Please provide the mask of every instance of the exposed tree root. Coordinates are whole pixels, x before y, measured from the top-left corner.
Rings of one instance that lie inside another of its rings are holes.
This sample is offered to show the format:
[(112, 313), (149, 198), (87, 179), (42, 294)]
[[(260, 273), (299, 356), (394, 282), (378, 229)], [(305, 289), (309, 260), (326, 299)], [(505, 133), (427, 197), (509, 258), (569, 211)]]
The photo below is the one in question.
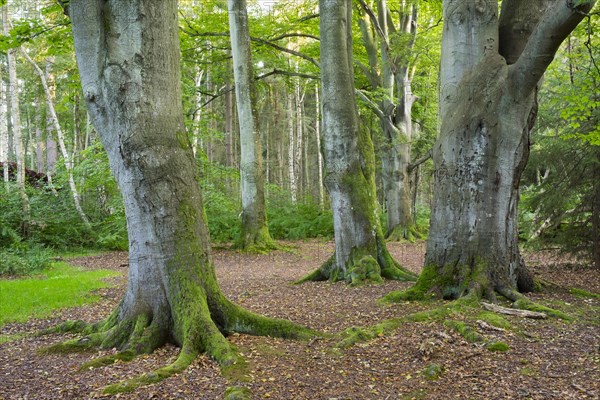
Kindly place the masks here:
[[(81, 370), (106, 366), (118, 361), (132, 361), (140, 354), (148, 354), (168, 342), (180, 345), (181, 350), (177, 359), (173, 363), (146, 374), (108, 386), (103, 391), (106, 395), (132, 391), (143, 385), (156, 383), (186, 369), (204, 351), (220, 365), (223, 375), (233, 383), (243, 381), (247, 372), (246, 363), (224, 336), (233, 332), (297, 339), (309, 339), (322, 334), (286, 320), (272, 319), (252, 313), (238, 306), (219, 294), (211, 304), (201, 298), (189, 308), (183, 324), (179, 327), (183, 332), (171, 331), (168, 325), (163, 325), (147, 314), (142, 314), (133, 319), (118, 319), (117, 311), (104, 321), (96, 324), (89, 324), (79, 321), (69, 321), (41, 333), (62, 333), (67, 332), (84, 333), (84, 337), (67, 341), (44, 349), (45, 353), (59, 353), (97, 349), (118, 349), (116, 354), (100, 357), (89, 361), (82, 365)], [(238, 388), (229, 394), (229, 399), (243, 399), (246, 392), (243, 388)], [(179, 333), (184, 338), (182, 344), (172, 340)]]
[[(437, 287), (441, 280), (435, 269), (431, 267), (426, 267), (414, 286), (405, 291), (390, 293), (382, 299), (382, 303), (392, 303), (406, 301), (420, 301), (436, 298), (441, 293), (462, 294), (453, 301), (433, 309), (410, 314), (401, 318), (389, 319), (370, 327), (362, 328), (351, 327), (342, 333), (338, 346), (343, 348), (351, 346), (358, 342), (367, 341), (387, 333), (396, 329), (404, 323), (413, 322), (421, 322), (431, 320), (443, 321), (446, 326), (453, 329), (471, 342), (484, 342), (489, 351), (508, 351), (508, 346), (501, 342), (486, 342), (485, 337), (479, 334), (475, 329), (464, 322), (452, 319), (452, 315), (459, 315), (470, 309), (479, 309), (484, 304), (483, 299), (495, 302), (497, 293), (513, 302), (513, 308), (525, 310), (569, 321), (571, 317), (563, 312), (535, 303), (517, 291), (499, 287), (492, 290), (487, 279), (477, 267), (463, 284), (446, 291)], [(506, 321), (500, 321), (500, 325), (508, 327), (511, 325)], [(522, 314), (518, 310), (513, 310), (517, 313)], [(496, 307), (490, 311), (497, 311)]]
[(340, 281), (345, 281), (353, 286), (358, 286), (366, 284), (373, 284), (381, 283), (385, 279), (404, 281), (417, 281), (417, 274), (404, 268), (397, 262), (392, 257), (385, 246), (385, 242), (377, 240), (374, 248), (367, 247), (353, 250), (343, 269), (339, 268), (336, 261), (336, 254), (334, 253), (321, 267), (298, 280), (294, 283), (298, 284), (311, 281), (322, 281), (329, 280), (333, 282)]

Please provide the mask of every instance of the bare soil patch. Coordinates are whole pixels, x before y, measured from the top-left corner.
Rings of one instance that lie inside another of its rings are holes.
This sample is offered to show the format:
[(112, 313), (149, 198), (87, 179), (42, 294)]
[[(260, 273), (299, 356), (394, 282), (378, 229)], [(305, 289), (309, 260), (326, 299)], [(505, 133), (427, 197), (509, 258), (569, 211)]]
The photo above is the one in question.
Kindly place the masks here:
[[(229, 337), (249, 363), (250, 381), (245, 384), (258, 399), (600, 399), (600, 300), (572, 295), (568, 289), (575, 287), (596, 293), (600, 292), (600, 273), (571, 263), (564, 264), (542, 252), (527, 255), (536, 275), (552, 282), (545, 291), (530, 296), (537, 301), (576, 316), (574, 323), (551, 320), (528, 320), (507, 316), (513, 327), (505, 331), (479, 330), (482, 335), (509, 344), (508, 352), (490, 352), (481, 345), (468, 342), (441, 322), (409, 323), (390, 334), (343, 350), (335, 349), (336, 340), (303, 342), (239, 335)], [(353, 326), (369, 326), (388, 318), (398, 317), (439, 304), (406, 303), (382, 307), (376, 301), (390, 291), (409, 287), (408, 283), (386, 282), (382, 285), (351, 288), (342, 283), (308, 283), (298, 286), (290, 283), (318, 267), (333, 251), (333, 243), (310, 241), (295, 244), (297, 252), (275, 252), (269, 255), (248, 255), (226, 250), (214, 250), (214, 257), (220, 284), (230, 298), (254, 311), (268, 316), (286, 318), (325, 332), (338, 332)], [(60, 355), (40, 355), (35, 352), (45, 346), (66, 340), (65, 334), (37, 338), (28, 336), (0, 345), (0, 399), (88, 399), (102, 397), (98, 391), (102, 387), (152, 370), (174, 360), (179, 350), (169, 346), (133, 361), (87, 371), (78, 371), (83, 363), (106, 352)], [(68, 319), (98, 320), (108, 315), (120, 300), (126, 283), (127, 253), (111, 253), (72, 260), (72, 264), (90, 268), (108, 268), (122, 271), (124, 276), (113, 280), (114, 287), (101, 290), (102, 301), (90, 306), (60, 311), (53, 318), (3, 326), (0, 335), (28, 334)], [(208, 357), (201, 357), (183, 374), (117, 397), (123, 399), (222, 399), (227, 383)], [(424, 244), (392, 244), (388, 245), (396, 260), (417, 273), (423, 264)], [(422, 371), (432, 364), (440, 365), (444, 370), (438, 380), (427, 380)]]

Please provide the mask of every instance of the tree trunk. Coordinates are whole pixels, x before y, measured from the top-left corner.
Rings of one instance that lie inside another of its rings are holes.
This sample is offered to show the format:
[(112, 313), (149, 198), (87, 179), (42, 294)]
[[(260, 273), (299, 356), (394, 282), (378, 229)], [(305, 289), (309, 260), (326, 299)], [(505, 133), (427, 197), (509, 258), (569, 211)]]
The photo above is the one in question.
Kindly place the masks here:
[[(44, 71), (30, 58), (25, 49), (21, 49), (21, 53), (30, 64), (34, 67), (40, 78), (44, 90), (49, 118), (49, 122), (52, 124), (57, 135), (58, 141), (65, 164), (65, 168), (67, 172), (69, 185), (77, 213), (85, 225), (89, 228), (92, 227), (86, 215), (81, 206), (80, 196), (75, 182), (73, 170), (74, 168), (73, 155), (69, 154), (68, 150), (66, 147), (64, 134), (60, 125), (57, 114), (54, 107), (54, 92), (48, 84)], [(78, 143), (76, 139), (74, 143)]]
[[(10, 98), (10, 110), (12, 121), (12, 131), (13, 143), (15, 151), (17, 168), (16, 175), (16, 180), (22, 205), (22, 224), (21, 228), (23, 237), (26, 238), (29, 236), (30, 202), (25, 187), (25, 150), (22, 141), (21, 122), (19, 104), (19, 93), (17, 75), (16, 54), (19, 48), (15, 48), (7, 50), (8, 77), (8, 94)], [(10, 15), (7, 4), (3, 8), (3, 31), (4, 35), (9, 35)]]
[(264, 181), (261, 134), (258, 130), (256, 95), (253, 73), (247, 12), (245, 0), (236, 1), (229, 0), (228, 5), (230, 32), (234, 70), (234, 75), (241, 148), (242, 216), (242, 231), (239, 246), (245, 250), (262, 252), (277, 248), (268, 230), (264, 189)]
[(287, 114), (288, 128), (288, 173), (289, 187), (292, 203), (296, 203), (297, 199), (297, 184), (296, 169), (295, 149), (297, 145), (296, 141), (294, 117), (294, 99), (291, 93), (288, 96)]
[(321, 103), (319, 97), (319, 86), (318, 83), (315, 87), (315, 121), (316, 143), (317, 147), (316, 151), (317, 157), (318, 179), (319, 197), (319, 205), (321, 210), (323, 210), (325, 206), (325, 194), (323, 178), (323, 157), (322, 153), (321, 130)]
[(76, 342), (84, 346), (118, 347), (127, 354), (150, 352), (167, 341), (181, 346), (181, 353), (174, 363), (155, 372), (113, 387), (114, 391), (130, 390), (142, 384), (161, 380), (184, 369), (202, 351), (207, 352), (222, 365), (234, 364), (238, 357), (225, 338), (224, 333), (235, 332), (295, 337), (309, 336), (309, 331), (286, 321), (268, 319), (246, 311), (225, 298), (218, 285), (215, 275), (193, 153), (184, 125), (180, 83), (177, 1), (132, 0), (125, 2), (94, 0), (80, 0), (69, 4), (76, 53), (85, 99), (94, 125), (108, 154), (111, 169), (119, 185), (124, 200), (129, 238), (129, 279), (124, 299), (110, 318), (85, 330), (94, 332), (86, 343)]
[(354, 83), (352, 53), (352, 6), (350, 0), (320, 0), (321, 67), (325, 169), (325, 181), (330, 197), (334, 219), (335, 255), (319, 269), (301, 280), (342, 280), (354, 284), (381, 281), (382, 277), (411, 280), (413, 274), (403, 269), (392, 259), (386, 247), (378, 217), (375, 182), (375, 158), (371, 137), (365, 129), (359, 129), (358, 113), (354, 95)]
[(3, 169), (3, 180), (5, 183), (9, 181), (8, 160), (9, 151), (8, 150), (9, 140), (7, 119), (8, 117), (8, 110), (7, 106), (8, 102), (8, 98), (4, 78), (0, 78), (0, 163), (2, 163)]
[[(444, 1), (444, 15), (445, 23), (442, 40), (441, 83), (440, 104), (441, 132), (433, 151), (435, 187), (425, 269), (416, 288), (438, 292), (445, 298), (457, 298), (469, 293), (494, 298), (494, 290), (514, 299), (517, 290), (532, 290), (533, 282), (526, 270), (518, 248), (517, 212), (519, 179), (527, 161), (529, 149), (529, 132), (534, 122), (536, 87), (559, 46), (594, 2), (575, 7), (569, 2), (546, 2), (549, 6), (535, 12), (533, 3), (520, 2), (516, 6), (509, 0), (503, 1), (503, 9), (511, 10), (511, 4), (530, 14), (526, 21), (534, 28), (528, 31), (519, 27), (507, 13), (498, 24), (498, 2), (489, 0), (475, 3), (467, 1)], [(519, 17), (524, 14), (517, 11), (511, 14)], [(501, 44), (513, 42), (510, 48)]]

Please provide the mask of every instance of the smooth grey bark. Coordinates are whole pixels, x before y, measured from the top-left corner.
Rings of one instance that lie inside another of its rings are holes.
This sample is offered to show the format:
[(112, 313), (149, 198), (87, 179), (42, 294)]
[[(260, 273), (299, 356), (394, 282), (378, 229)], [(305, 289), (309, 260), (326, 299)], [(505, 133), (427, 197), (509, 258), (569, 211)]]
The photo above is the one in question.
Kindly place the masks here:
[(325, 163), (325, 183), (329, 193), (334, 221), (335, 255), (319, 269), (301, 280), (343, 280), (355, 284), (381, 281), (382, 277), (410, 280), (415, 276), (403, 269), (393, 260), (386, 247), (378, 216), (375, 181), (375, 161), (373, 145), (369, 133), (359, 128), (359, 118), (354, 93), (354, 82), (352, 48), (352, 0), (320, 0), (321, 74), (323, 115), (323, 148)]
[(318, 176), (319, 204), (322, 211), (325, 206), (325, 190), (323, 178), (323, 158), (321, 150), (322, 145), (321, 134), (321, 103), (319, 95), (320, 88), (318, 84), (315, 87), (315, 125), (316, 147)]
[[(287, 321), (268, 319), (248, 312), (226, 299), (218, 286), (210, 252), (208, 232), (204, 215), (195, 162), (190, 141), (185, 130), (181, 97), (177, 1), (132, 0), (128, 1), (79, 0), (70, 3), (69, 10), (71, 16), (76, 55), (85, 99), (93, 124), (107, 152), (110, 166), (123, 196), (129, 237), (129, 272), (126, 293), (117, 310), (104, 322), (78, 329), (91, 334), (86, 341), (76, 341), (75, 346), (116, 347), (130, 355), (148, 352), (169, 341), (182, 347), (178, 360), (171, 365), (114, 387), (113, 391), (131, 390), (140, 385), (159, 381), (186, 368), (200, 352), (207, 352), (223, 366), (235, 363), (239, 358), (225, 338), (223, 333), (238, 332), (305, 338), (310, 332)], [(117, 359), (108, 357), (103, 363)]]
[(228, 8), (234, 75), (236, 99), (239, 127), (241, 156), (240, 160), (242, 201), (242, 230), (239, 246), (250, 251), (267, 251), (276, 247), (274, 242), (269, 233), (267, 222), (264, 188), (264, 180), (261, 136), (258, 129), (256, 96), (254, 82), (246, 0), (228, 0)]
[[(519, 179), (527, 161), (529, 150), (529, 132), (535, 120), (536, 86), (561, 43), (576, 26), (594, 3), (590, 2), (577, 6), (565, 1), (528, 2), (504, 0), (503, 10), (510, 10), (498, 20), (498, 5), (495, 0), (473, 1), (445, 0), (443, 4), (445, 22), (442, 40), (442, 58), (440, 74), (440, 104), (441, 132), (433, 151), (435, 186), (429, 236), (427, 243), (426, 268), (436, 269), (435, 278), (419, 287), (439, 289), (444, 297), (455, 298), (473, 291), (492, 298), (495, 291), (504, 294), (532, 290), (533, 282), (526, 270), (518, 248), (517, 208)], [(532, 29), (520, 29), (524, 14)]]
[(384, 95), (376, 104), (363, 93), (359, 93), (369, 107), (379, 117), (385, 143), (381, 157), (383, 189), (387, 215), (387, 227), (386, 238), (394, 240), (406, 239), (411, 241), (418, 237), (410, 205), (412, 188), (410, 174), (412, 135), (412, 107), (416, 99), (412, 92), (412, 75), (414, 71), (410, 64), (407, 54), (399, 55), (392, 52), (390, 36), (402, 34), (408, 37), (407, 45), (404, 51), (408, 54), (412, 50), (416, 36), (418, 6), (413, 1), (400, 4), (399, 19), (395, 26), (386, 0), (377, 0), (377, 13), (364, 1), (359, 2), (365, 13), (364, 18), (359, 21), (363, 43), (367, 51), (369, 66), (359, 65), (375, 90), (381, 90)]
[(80, 195), (75, 182), (73, 168), (74, 170), (74, 162), (73, 157), (66, 148), (65, 137), (54, 106), (54, 90), (49, 85), (46, 79), (46, 74), (28, 54), (24, 48), (21, 48), (21, 53), (27, 61), (33, 67), (40, 78), (45, 95), (49, 121), (54, 127), (54, 132), (56, 133), (59, 145), (63, 158), (68, 178), (69, 185), (76, 210), (83, 223), (89, 228), (92, 228), (89, 220), (82, 208), (80, 199)]
[(288, 101), (287, 108), (288, 136), (288, 173), (289, 187), (292, 203), (296, 203), (297, 199), (297, 184), (296, 169), (295, 148), (297, 147), (295, 131), (294, 108), (294, 98), (290, 92), (287, 97)]

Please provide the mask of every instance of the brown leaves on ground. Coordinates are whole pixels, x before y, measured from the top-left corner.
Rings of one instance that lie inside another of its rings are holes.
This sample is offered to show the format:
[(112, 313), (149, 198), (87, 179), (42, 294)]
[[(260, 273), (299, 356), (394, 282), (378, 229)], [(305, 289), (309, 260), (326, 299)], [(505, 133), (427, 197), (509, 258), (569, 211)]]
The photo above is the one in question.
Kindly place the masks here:
[[(335, 350), (335, 340), (323, 339), (305, 342), (239, 335), (229, 337), (249, 363), (250, 380), (247, 384), (256, 399), (596, 399), (600, 397), (600, 317), (597, 313), (600, 301), (570, 295), (568, 288), (575, 287), (598, 293), (600, 289), (599, 271), (580, 267), (575, 263), (564, 265), (544, 252), (527, 255), (537, 276), (551, 282), (544, 293), (531, 295), (534, 300), (576, 315), (577, 322), (570, 324), (554, 320), (541, 321), (507, 317), (514, 329), (495, 330), (478, 323), (472, 325), (488, 339), (505, 342), (511, 349), (507, 352), (489, 352), (480, 344), (467, 343), (462, 337), (439, 322), (409, 323), (390, 334), (344, 350)], [(433, 306), (415, 303), (380, 306), (376, 301), (388, 292), (409, 287), (409, 283), (387, 281), (381, 285), (352, 288), (342, 283), (317, 282), (294, 286), (290, 283), (321, 265), (333, 251), (332, 243), (311, 242), (297, 243), (297, 253), (278, 252), (268, 255), (250, 255), (220, 250), (213, 253), (222, 290), (232, 299), (251, 310), (269, 316), (286, 318), (325, 332), (336, 333), (352, 326), (366, 326)], [(64, 334), (38, 338), (27, 337), (0, 345), (0, 399), (88, 399), (102, 397), (97, 389), (170, 363), (176, 356), (179, 350), (169, 345), (134, 361), (88, 371), (77, 371), (84, 362), (108, 352), (61, 355), (37, 355), (36, 349), (65, 340)], [(132, 393), (115, 396), (122, 399), (222, 399), (227, 384), (215, 363), (203, 355), (184, 372), (158, 384), (141, 388)], [(68, 319), (95, 321), (109, 314), (121, 298), (125, 286), (126, 252), (76, 259), (73, 263), (88, 268), (111, 268), (122, 271), (124, 276), (114, 281), (116, 286), (102, 291), (102, 301), (90, 306), (57, 312), (55, 318), (5, 326), (1, 334), (30, 333)], [(392, 243), (389, 247), (396, 259), (415, 272), (423, 263), (424, 246)], [(423, 373), (433, 363), (442, 368), (438, 380), (428, 380)]]

